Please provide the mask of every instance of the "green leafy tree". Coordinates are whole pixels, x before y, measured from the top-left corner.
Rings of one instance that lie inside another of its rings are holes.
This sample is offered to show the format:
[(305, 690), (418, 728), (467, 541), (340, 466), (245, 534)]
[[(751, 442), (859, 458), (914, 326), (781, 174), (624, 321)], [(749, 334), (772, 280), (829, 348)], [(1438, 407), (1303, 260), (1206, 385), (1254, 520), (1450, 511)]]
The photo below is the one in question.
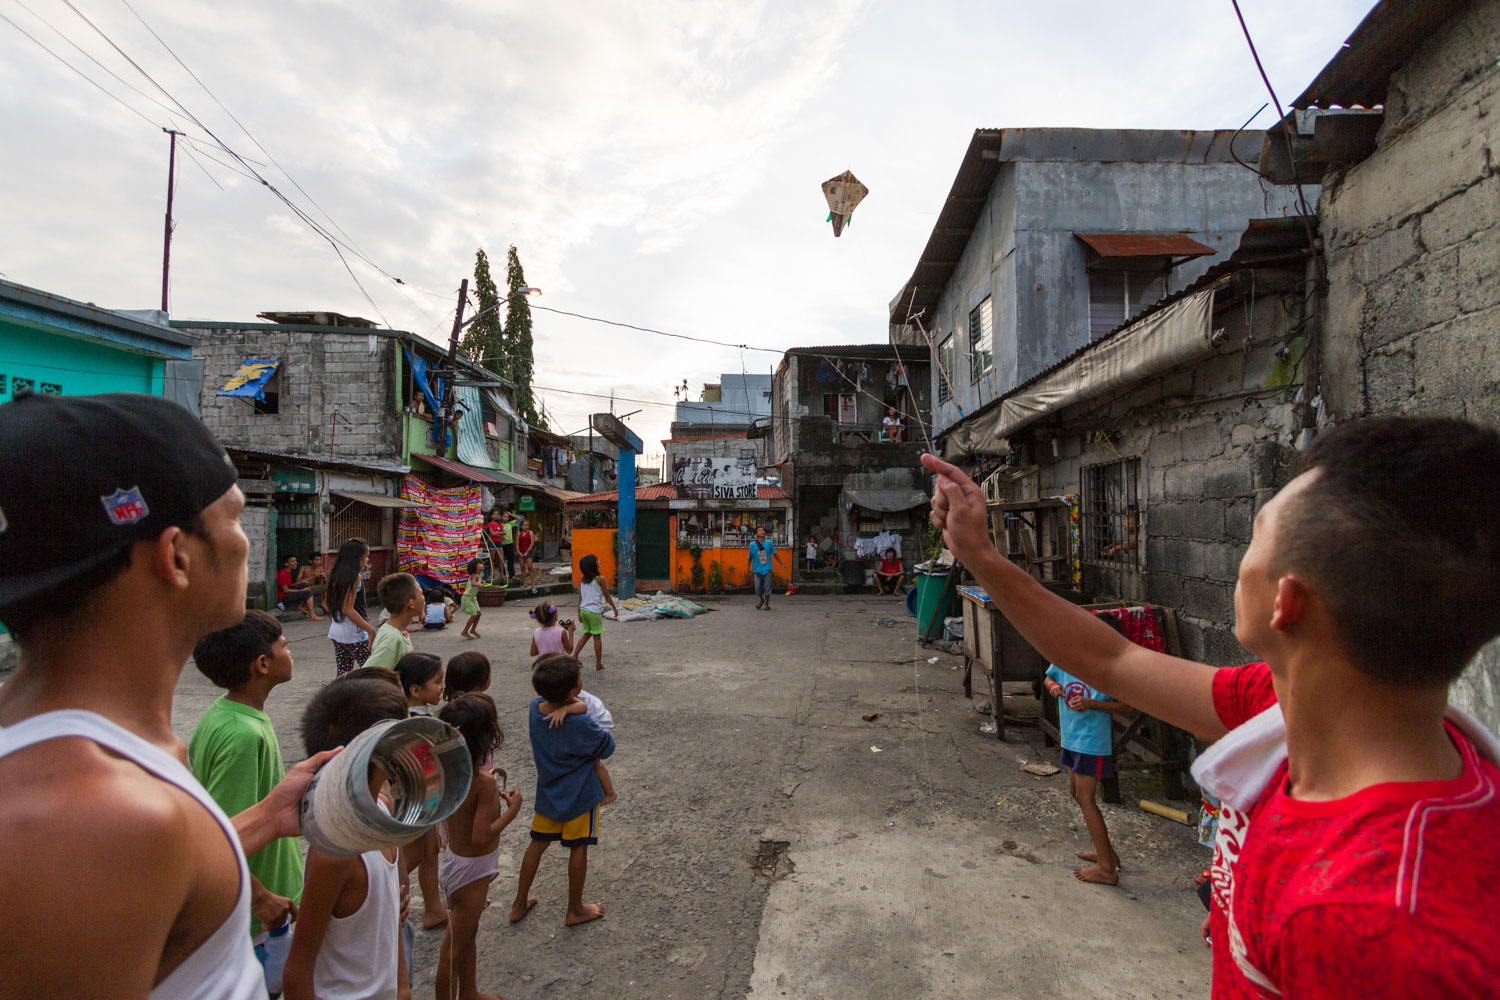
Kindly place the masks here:
[(509, 351), (502, 319), (503, 309), (498, 291), (491, 275), (487, 257), (481, 247), (476, 252), (476, 261), (474, 269), (474, 288), (478, 302), (477, 311), (493, 310), (473, 322), (464, 332), (460, 348), (468, 359), (505, 378), (511, 379)]
[(502, 340), (510, 361), (504, 375), (516, 384), (516, 401), (519, 412), (529, 425), (547, 429), (547, 424), (538, 412), (531, 388), (533, 373), (533, 339), (531, 314), (527, 296), (518, 293), (527, 284), (516, 248), (513, 244), (508, 248), (507, 275), (509, 294), (509, 308), (504, 325)]

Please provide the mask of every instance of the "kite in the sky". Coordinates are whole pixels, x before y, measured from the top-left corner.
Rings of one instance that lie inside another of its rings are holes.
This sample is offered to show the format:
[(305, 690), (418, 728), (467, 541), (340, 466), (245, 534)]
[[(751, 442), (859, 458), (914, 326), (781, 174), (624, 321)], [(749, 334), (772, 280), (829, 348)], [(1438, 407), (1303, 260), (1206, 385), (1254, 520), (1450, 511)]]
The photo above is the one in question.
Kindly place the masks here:
[(822, 188), (830, 210), (828, 219), (832, 224), (834, 236), (839, 237), (843, 228), (858, 205), (869, 194), (869, 189), (847, 170), (841, 174), (823, 183)]

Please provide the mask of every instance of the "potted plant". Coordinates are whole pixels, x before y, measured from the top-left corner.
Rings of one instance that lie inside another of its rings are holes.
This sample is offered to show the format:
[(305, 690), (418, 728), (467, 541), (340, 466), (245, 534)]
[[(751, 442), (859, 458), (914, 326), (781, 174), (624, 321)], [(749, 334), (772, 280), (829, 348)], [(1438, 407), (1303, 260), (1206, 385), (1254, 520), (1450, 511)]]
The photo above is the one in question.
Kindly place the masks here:
[(700, 593), (704, 591), (704, 570), (701, 559), (702, 555), (702, 548), (695, 544), (688, 549), (692, 561), (691, 572), (691, 579), (693, 592)]
[(711, 561), (707, 576), (708, 584), (710, 591), (715, 594), (722, 593), (724, 582), (721, 566), (718, 560)]

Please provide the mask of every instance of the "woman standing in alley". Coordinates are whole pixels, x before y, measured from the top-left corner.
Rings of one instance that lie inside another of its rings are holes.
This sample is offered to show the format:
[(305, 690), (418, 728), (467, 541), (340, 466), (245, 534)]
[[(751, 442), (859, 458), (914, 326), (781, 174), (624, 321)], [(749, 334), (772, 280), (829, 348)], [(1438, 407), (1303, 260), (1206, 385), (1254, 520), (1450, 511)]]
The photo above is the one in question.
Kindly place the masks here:
[(521, 568), (522, 586), (529, 587), (532, 594), (537, 594), (534, 561), (533, 557), (536, 539), (535, 534), (530, 527), (529, 520), (521, 517), (516, 537), (516, 551), (520, 560)]
[(330, 575), (325, 599), (332, 618), (327, 635), (334, 644), (337, 674), (341, 675), (361, 665), (368, 657), (376, 631), (368, 620), (362, 577), (369, 562), (369, 547), (362, 539), (350, 539), (340, 547)]

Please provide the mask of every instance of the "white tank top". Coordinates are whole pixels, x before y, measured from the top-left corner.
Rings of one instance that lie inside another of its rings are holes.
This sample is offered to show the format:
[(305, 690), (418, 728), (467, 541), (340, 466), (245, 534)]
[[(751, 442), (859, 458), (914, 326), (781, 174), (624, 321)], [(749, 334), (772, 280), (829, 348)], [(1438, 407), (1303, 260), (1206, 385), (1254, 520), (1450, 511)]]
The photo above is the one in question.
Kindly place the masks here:
[(239, 873), (239, 891), (235, 907), (224, 923), (148, 994), (150, 1000), (263, 1000), (267, 993), (262, 969), (255, 957), (249, 932), (250, 909), (248, 871), (239, 838), (229, 819), (186, 768), (163, 750), (95, 713), (79, 710), (60, 710), (31, 717), (11, 727), (0, 729), (0, 758), (41, 742), (68, 737), (82, 737), (128, 760), (193, 797), (220, 825), (233, 849)]
[(361, 907), (348, 917), (330, 919), (314, 968), (314, 993), (322, 1000), (394, 1000), (397, 994), (398, 941), (400, 932), (400, 889), (396, 862), (387, 861), (378, 850), (361, 854), (367, 877), (367, 895)]
[(580, 609), (601, 614), (604, 606), (603, 587), (596, 581), (580, 582)]

